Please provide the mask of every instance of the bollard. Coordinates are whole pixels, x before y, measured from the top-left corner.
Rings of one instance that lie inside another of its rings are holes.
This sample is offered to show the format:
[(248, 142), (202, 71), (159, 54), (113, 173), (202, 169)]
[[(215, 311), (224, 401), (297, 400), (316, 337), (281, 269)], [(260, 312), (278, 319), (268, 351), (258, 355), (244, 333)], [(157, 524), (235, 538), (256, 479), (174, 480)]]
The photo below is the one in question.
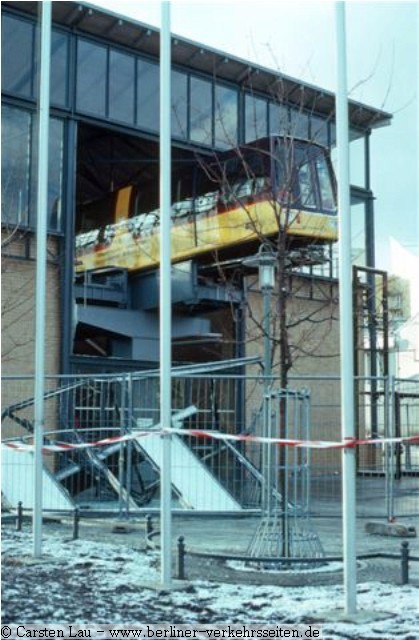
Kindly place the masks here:
[(153, 531), (153, 526), (151, 514), (150, 516), (149, 514), (145, 516), (146, 525), (145, 529), (145, 533), (146, 543), (148, 542), (148, 538), (149, 536)]
[(73, 519), (73, 540), (77, 540), (79, 537), (79, 530), (80, 514), (79, 509), (77, 506), (74, 510)]
[(16, 531), (18, 531), (18, 532), (22, 531), (23, 515), (23, 508), (22, 501), (19, 501), (17, 506), (16, 527)]
[(401, 543), (401, 584), (404, 585), (409, 583), (409, 544), (406, 540)]
[(178, 564), (177, 568), (178, 570), (178, 580), (185, 580), (185, 545), (183, 536), (179, 536), (178, 541)]

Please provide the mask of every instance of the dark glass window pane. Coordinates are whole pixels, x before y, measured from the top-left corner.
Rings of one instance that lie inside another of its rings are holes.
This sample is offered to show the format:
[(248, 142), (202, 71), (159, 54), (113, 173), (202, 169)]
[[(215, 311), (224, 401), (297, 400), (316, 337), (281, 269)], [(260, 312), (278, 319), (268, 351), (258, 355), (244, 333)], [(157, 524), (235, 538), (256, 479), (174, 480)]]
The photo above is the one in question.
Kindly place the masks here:
[[(62, 189), (63, 163), (63, 121), (51, 117), (49, 125), (48, 177), (48, 230), (53, 231), (61, 231)], [(38, 148), (38, 139), (36, 121), (33, 117), (33, 124), (31, 174), (30, 215), (30, 227), (36, 227), (37, 195)]]
[(211, 82), (193, 77), (191, 77), (190, 119), (190, 139), (193, 141), (210, 145), (212, 144), (212, 86)]
[(215, 146), (222, 148), (230, 148), (237, 145), (238, 135), (238, 98), (237, 91), (223, 86), (215, 85)]
[(106, 116), (106, 83), (107, 53), (106, 48), (89, 42), (84, 40), (79, 39), (77, 53), (77, 71), (76, 104), (78, 110), (102, 116)]
[(32, 97), (32, 78), (34, 71), (33, 48), (34, 28), (32, 24), (10, 16), (4, 15), (2, 21), (2, 90), (12, 92), (27, 97)]
[(326, 119), (314, 116), (311, 116), (311, 129), (310, 140), (327, 147), (328, 141), (328, 123)]
[(138, 58), (137, 75), (137, 122), (140, 127), (155, 131), (159, 131), (159, 69), (158, 65), (146, 61)]
[(290, 125), (290, 135), (293, 137), (302, 139), (307, 140), (309, 139), (309, 120), (308, 115), (292, 108), (290, 111), (290, 116), (291, 120)]
[(30, 113), (10, 107), (2, 106), (2, 160), (1, 183), (1, 202), (2, 222), (11, 225), (27, 225), (28, 221), (29, 191), (30, 132)]
[(64, 137), (63, 132), (64, 128), (63, 121), (52, 118), (50, 121), (49, 161), (48, 201), (48, 226), (50, 230), (62, 230), (62, 190), (63, 168), (63, 143)]
[(68, 54), (68, 37), (66, 34), (52, 30), (51, 53), (51, 100), (52, 104), (56, 104), (62, 106), (66, 106), (68, 102), (68, 69), (69, 65)]
[(267, 136), (267, 101), (249, 94), (245, 95), (245, 141), (248, 142)]
[(135, 76), (135, 58), (129, 55), (113, 50), (111, 50), (109, 60), (109, 117), (116, 120), (134, 124), (134, 98)]
[(275, 103), (269, 103), (269, 118), (270, 134), (288, 135), (289, 131), (289, 120), (288, 107), (284, 105)]
[(171, 118), (172, 135), (178, 137), (185, 139), (187, 138), (187, 76), (184, 74), (176, 71), (172, 71), (171, 78), (171, 101), (172, 105)]

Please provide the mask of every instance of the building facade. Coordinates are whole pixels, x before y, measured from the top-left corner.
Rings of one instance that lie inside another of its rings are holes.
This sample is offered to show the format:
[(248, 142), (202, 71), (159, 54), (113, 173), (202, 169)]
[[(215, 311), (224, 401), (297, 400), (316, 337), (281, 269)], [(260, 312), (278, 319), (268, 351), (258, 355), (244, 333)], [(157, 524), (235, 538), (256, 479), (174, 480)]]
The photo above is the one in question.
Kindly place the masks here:
[[(78, 275), (75, 257), (75, 237), (81, 226), (81, 210), (129, 184), (138, 183), (151, 200), (158, 193), (159, 85), (159, 32), (150, 27), (79, 2), (53, 2), (48, 208), (49, 249), (48, 253), (47, 372), (51, 374), (114, 371), (155, 367), (158, 362), (158, 280), (155, 272), (140, 274), (117, 271)], [(172, 144), (174, 197), (180, 177), (197, 164), (198, 158), (276, 133), (311, 140), (333, 149), (335, 143), (334, 94), (173, 35), (172, 42)], [(3, 362), (4, 373), (33, 373), (34, 278), (35, 264), (37, 134), (36, 127), (39, 27), (39, 2), (2, 2), (2, 184)], [(173, 276), (174, 362), (192, 362), (239, 357), (252, 350), (246, 338), (251, 330), (246, 307), (252, 296), (258, 309), (258, 293), (249, 289), (253, 273), (240, 267), (242, 254), (228, 254), (229, 267), (221, 277), (219, 266), (200, 260), (188, 260)], [(360, 170), (351, 195), (362, 252), (367, 266), (374, 266), (374, 215), (370, 176), (369, 139), (374, 128), (390, 123), (390, 114), (350, 101), (350, 131)], [(334, 319), (332, 344), (336, 344), (336, 282), (331, 247), (329, 259), (320, 265), (299, 265), (292, 280), (299, 292), (293, 304), (310, 316), (309, 305), (320, 305)], [(310, 348), (299, 360), (301, 368), (318, 343), (323, 350), (322, 337), (302, 334), (299, 341), (310, 341)], [(330, 299), (319, 303), (317, 292), (326, 288)], [(330, 370), (336, 371), (336, 349), (332, 346)]]

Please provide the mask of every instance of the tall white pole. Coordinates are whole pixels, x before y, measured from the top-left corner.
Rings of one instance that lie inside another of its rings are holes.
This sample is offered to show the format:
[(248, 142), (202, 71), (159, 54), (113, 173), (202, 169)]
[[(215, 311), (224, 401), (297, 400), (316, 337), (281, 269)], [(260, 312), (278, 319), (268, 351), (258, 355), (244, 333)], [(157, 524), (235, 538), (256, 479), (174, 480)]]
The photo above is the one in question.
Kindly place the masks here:
[[(170, 125), (171, 115), (171, 47), (170, 24), (170, 1), (162, 0), (161, 5), (160, 60), (160, 421), (163, 428), (171, 428), (171, 129)], [(170, 587), (172, 575), (171, 562), (171, 435), (167, 433), (163, 436), (161, 470), (161, 582), (164, 587)]]
[(42, 8), (40, 54), (40, 84), (38, 118), (38, 161), (37, 184), (37, 245), (36, 280), (35, 371), (34, 409), (34, 499), (33, 522), (33, 554), (35, 558), (41, 557), (42, 551), (42, 480), (43, 460), (42, 456), (44, 423), (45, 332), (46, 316), (47, 234), (48, 194), (48, 153), (49, 131), (50, 75), (51, 29), (51, 1), (41, 3)]
[[(336, 116), (337, 140), (339, 233), (340, 341), (341, 365), (341, 428), (343, 441), (355, 437), (354, 414), (354, 380), (353, 335), (352, 284), (351, 257), (351, 222), (350, 199), (349, 142), (346, 49), (345, 2), (336, 2), (337, 73)], [(356, 594), (356, 448), (344, 449), (342, 455), (342, 497), (345, 609), (347, 614), (355, 614), (357, 607)]]

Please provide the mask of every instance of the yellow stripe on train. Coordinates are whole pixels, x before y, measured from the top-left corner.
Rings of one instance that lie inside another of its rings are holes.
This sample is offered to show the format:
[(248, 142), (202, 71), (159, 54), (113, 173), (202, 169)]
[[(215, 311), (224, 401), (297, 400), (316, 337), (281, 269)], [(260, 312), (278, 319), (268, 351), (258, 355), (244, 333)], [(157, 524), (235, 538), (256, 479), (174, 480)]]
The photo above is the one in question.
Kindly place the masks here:
[[(278, 214), (271, 202), (264, 201), (220, 213), (213, 210), (203, 216), (199, 215), (193, 220), (185, 219), (171, 226), (171, 241), (172, 261), (177, 262), (209, 253), (236, 246), (259, 239), (272, 236), (278, 233), (278, 216), (288, 235), (304, 238), (311, 242), (332, 242), (337, 240), (337, 216), (323, 213), (291, 210), (288, 215), (288, 222), (285, 226), (285, 211)], [(159, 262), (159, 237), (160, 227), (156, 225), (135, 233), (129, 220), (123, 219), (118, 223), (112, 226), (107, 238), (101, 240), (99, 230), (90, 232), (90, 238), (76, 244), (76, 272), (112, 266), (135, 271), (158, 266)]]

